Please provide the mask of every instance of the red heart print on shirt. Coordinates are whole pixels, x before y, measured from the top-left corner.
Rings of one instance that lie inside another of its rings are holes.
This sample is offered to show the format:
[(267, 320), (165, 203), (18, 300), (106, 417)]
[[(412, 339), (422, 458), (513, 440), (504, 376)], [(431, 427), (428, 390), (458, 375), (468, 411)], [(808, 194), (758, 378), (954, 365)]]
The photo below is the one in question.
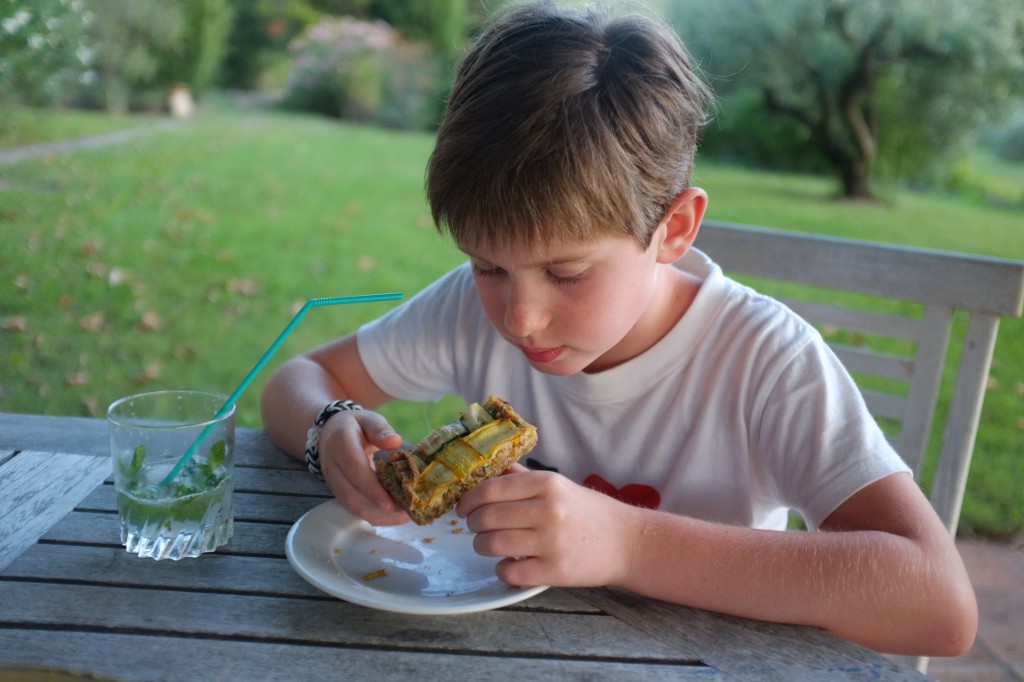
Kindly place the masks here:
[(634, 506), (652, 509), (658, 509), (660, 505), (660, 495), (657, 490), (650, 486), (643, 484), (628, 484), (619, 489), (597, 474), (586, 477), (583, 483), (584, 487), (600, 492), (620, 501)]

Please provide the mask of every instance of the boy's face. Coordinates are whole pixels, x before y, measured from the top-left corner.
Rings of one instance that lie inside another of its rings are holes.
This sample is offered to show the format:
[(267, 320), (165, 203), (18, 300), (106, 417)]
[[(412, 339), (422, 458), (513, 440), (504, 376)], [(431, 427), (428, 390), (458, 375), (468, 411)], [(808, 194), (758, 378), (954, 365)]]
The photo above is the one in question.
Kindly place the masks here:
[(650, 348), (679, 317), (666, 321), (671, 279), (658, 264), (658, 246), (664, 230), (663, 225), (646, 251), (635, 240), (622, 236), (610, 236), (586, 243), (558, 243), (542, 248), (498, 251), (480, 246), (468, 251), (478, 293), (489, 320), (508, 342), (516, 346), (536, 370), (555, 375), (568, 375), (581, 371), (598, 371), (618, 365)]

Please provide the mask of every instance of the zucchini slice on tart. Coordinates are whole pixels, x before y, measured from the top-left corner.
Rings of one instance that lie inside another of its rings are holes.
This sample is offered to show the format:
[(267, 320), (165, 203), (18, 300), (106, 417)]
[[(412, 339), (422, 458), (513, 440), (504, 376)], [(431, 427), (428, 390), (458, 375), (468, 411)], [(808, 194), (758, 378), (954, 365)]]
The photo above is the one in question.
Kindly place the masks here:
[(533, 449), (537, 442), (537, 429), (521, 418), (506, 401), (491, 394), (483, 404), (473, 403), (456, 422), (439, 426), (411, 450), (402, 449), (391, 453), (390, 458), (377, 464), (377, 475), (383, 485), (417, 524), (425, 525), (451, 510), (465, 492), (484, 480), (498, 475)]

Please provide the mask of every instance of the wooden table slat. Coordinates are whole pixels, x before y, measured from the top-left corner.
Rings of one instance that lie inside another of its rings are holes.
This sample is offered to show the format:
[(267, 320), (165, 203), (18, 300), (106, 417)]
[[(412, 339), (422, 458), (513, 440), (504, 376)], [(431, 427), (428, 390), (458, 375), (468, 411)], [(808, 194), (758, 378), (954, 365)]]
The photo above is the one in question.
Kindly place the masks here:
[[(306, 512), (329, 499), (326, 495), (316, 496), (298, 494), (276, 495), (271, 494), (236, 492), (232, 497), (234, 514), (236, 520), (290, 524), (295, 522)], [(97, 487), (76, 506), (78, 510), (116, 513), (117, 509), (115, 492), (112, 484), (106, 484)]]
[(36, 540), (109, 474), (110, 460), (86, 455), (35, 451), (22, 451), (3, 464), (0, 477), (0, 496), (3, 506), (0, 516), (0, 571)]
[[(222, 549), (194, 560), (177, 562), (142, 559), (128, 553), (118, 544), (106, 547), (40, 543), (30, 548), (0, 574), (0, 579), (38, 580), (74, 582), (97, 585), (148, 587), (256, 594), (267, 596), (298, 596), (314, 598), (335, 599), (306, 582), (293, 571), (283, 554), (283, 538), (278, 559), (228, 554)], [(565, 590), (548, 590), (516, 606), (519, 610), (539, 610), (599, 614), (600, 610)]]
[[(101, 512), (72, 511), (50, 528), (39, 540), (49, 543), (70, 543), (121, 547), (119, 539), (119, 520), (115, 511), (109, 510)], [(242, 555), (269, 555), (283, 557), (285, 539), (290, 527), (289, 523), (236, 521), (234, 534), (227, 544), (218, 549), (215, 555), (229, 554)]]
[(226, 641), (160, 636), (146, 636), (85, 632), (12, 630), (0, 631), (0, 665), (30, 665), (58, 669), (86, 670), (116, 678), (157, 682), (191, 680), (198, 682), (230, 680), (365, 679), (377, 682), (405, 682), (416, 679), (439, 680), (461, 680), (469, 678), (477, 682), (596, 680), (648, 680), (655, 682), (732, 679), (708, 667), (651, 663), (498, 656), (475, 656), (330, 646), (301, 645), (272, 642)]
[(230, 637), (370, 647), (397, 646), (411, 650), (515, 655), (568, 656), (686, 663), (695, 657), (681, 654), (615, 619), (604, 615), (518, 611), (472, 613), (451, 617), (405, 615), (365, 608), (336, 599), (307, 599), (298, 604), (289, 598), (143, 588), (41, 583), (7, 580), (0, 582), (0, 597), (5, 619), (23, 626), (58, 626), (75, 630), (91, 628), (100, 604), (117, 604), (117, 609), (105, 608), (104, 627), (141, 633), (218, 636), (230, 633)]
[[(645, 599), (623, 591), (571, 589), (573, 595), (687, 655), (698, 655), (703, 662), (728, 674), (758, 677), (767, 674), (782, 680), (817, 679), (817, 675), (825, 677), (837, 674), (852, 680), (922, 680), (924, 676), (889, 659), (879, 656), (862, 646), (842, 639), (820, 629), (745, 619), (664, 602)], [(773, 647), (763, 647), (769, 637), (776, 643)], [(731, 632), (728, 639), (720, 637), (724, 628)]]

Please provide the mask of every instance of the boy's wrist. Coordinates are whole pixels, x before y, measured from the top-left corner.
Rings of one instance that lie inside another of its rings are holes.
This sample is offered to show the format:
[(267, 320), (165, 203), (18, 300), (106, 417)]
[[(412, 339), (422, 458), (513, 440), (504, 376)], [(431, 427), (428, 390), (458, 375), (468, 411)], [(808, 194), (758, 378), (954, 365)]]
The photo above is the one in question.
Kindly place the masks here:
[(321, 481), (324, 481), (318, 449), (320, 434), (323, 427), (330, 418), (340, 412), (362, 410), (362, 406), (350, 400), (336, 400), (326, 405), (314, 420), (314, 424), (307, 433), (307, 439), (305, 451), (305, 458), (309, 471)]

